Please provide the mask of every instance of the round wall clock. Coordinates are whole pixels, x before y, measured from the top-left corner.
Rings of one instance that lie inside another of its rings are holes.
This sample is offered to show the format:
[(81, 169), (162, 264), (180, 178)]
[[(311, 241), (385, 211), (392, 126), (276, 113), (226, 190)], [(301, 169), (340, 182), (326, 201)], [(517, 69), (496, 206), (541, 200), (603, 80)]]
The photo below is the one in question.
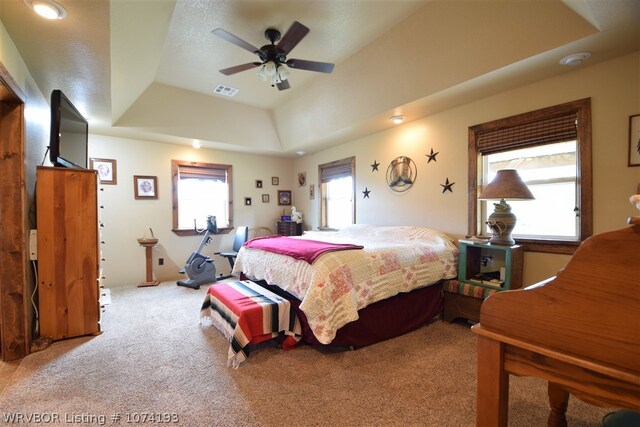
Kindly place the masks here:
[(408, 190), (413, 184), (417, 176), (417, 171), (416, 166), (412, 159), (405, 156), (400, 156), (393, 160), (388, 167), (386, 175), (387, 184), (391, 190), (398, 192), (403, 192)]

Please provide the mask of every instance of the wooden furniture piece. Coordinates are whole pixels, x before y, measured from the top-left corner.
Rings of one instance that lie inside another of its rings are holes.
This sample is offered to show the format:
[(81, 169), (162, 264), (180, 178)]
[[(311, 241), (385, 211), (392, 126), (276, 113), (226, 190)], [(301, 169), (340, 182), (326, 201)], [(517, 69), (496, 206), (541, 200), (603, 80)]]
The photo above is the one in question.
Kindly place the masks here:
[(294, 236), (302, 236), (302, 223), (298, 223), (291, 221), (277, 221), (277, 235)]
[[(477, 243), (469, 243), (460, 241), (460, 249), (458, 275), (457, 280), (446, 281), (443, 285), (444, 297), (444, 303), (443, 320), (450, 322), (460, 317), (476, 322), (480, 321), (480, 309), (484, 300), (494, 293), (504, 290), (522, 288), (524, 250), (520, 245), (508, 246), (501, 246)], [(490, 282), (491, 277), (499, 282)], [(503, 276), (503, 281), (499, 279)]]
[(38, 278), (40, 335), (50, 337), (55, 340), (91, 334), (100, 333), (99, 281), (99, 250), (97, 176), (96, 170), (37, 167), (37, 174)]
[(159, 239), (153, 238), (143, 238), (138, 240), (139, 245), (145, 248), (146, 270), (146, 278), (144, 282), (139, 283), (138, 287), (144, 287), (155, 286), (159, 285), (159, 281), (153, 279), (152, 261), (153, 259), (152, 253), (153, 247), (157, 245)]
[(508, 426), (509, 375), (534, 376), (547, 380), (551, 411), (548, 420), (548, 426), (566, 426), (565, 413), (570, 393), (592, 404), (640, 411), (640, 250), (640, 224), (627, 228), (594, 236), (584, 241), (566, 266), (555, 278), (522, 290), (499, 292), (486, 299), (481, 310), (481, 323), (471, 327), (478, 334), (477, 403), (477, 427)]

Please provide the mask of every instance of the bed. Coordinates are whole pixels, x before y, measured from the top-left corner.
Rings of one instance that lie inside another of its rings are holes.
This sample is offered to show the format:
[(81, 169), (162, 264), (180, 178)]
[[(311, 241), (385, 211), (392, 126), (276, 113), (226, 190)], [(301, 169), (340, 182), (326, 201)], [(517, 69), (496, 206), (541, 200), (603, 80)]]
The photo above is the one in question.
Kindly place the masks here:
[[(303, 236), (292, 237), (274, 236), (251, 240), (240, 249), (233, 272), (249, 279), (290, 300), (300, 319), (303, 339), (308, 344), (360, 347), (409, 332), (428, 322), (441, 313), (443, 304), (441, 285), (443, 280), (456, 277), (458, 249), (452, 239), (442, 232), (424, 227), (354, 225), (335, 232), (308, 232)], [(301, 246), (304, 241), (317, 247), (320, 241), (339, 248), (323, 252), (312, 260), (296, 259), (294, 254), (287, 255), (262, 246)], [(345, 249), (340, 245), (355, 245)]]

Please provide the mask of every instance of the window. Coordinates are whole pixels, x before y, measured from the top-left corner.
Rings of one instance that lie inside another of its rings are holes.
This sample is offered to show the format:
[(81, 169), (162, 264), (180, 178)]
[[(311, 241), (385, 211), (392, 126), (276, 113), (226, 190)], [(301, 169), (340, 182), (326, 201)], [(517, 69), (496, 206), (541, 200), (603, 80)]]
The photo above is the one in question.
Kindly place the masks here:
[(214, 214), (220, 234), (227, 232), (233, 227), (232, 214), (232, 166), (215, 164), (172, 160), (173, 194), (173, 231), (180, 235), (192, 235), (196, 234), (195, 228), (200, 229), (206, 228), (206, 217)]
[(320, 203), (320, 228), (326, 228), (339, 229), (355, 223), (355, 158), (352, 157), (321, 165), (319, 167), (320, 187), (319, 185)]
[(499, 169), (516, 169), (536, 198), (531, 201), (508, 201), (518, 221), (512, 236), (529, 251), (572, 253), (583, 240), (590, 236), (592, 231), (590, 109), (590, 99), (584, 99), (474, 126), (469, 129), (469, 190), (469, 234), (486, 236), (490, 234), (485, 222), (487, 217), (493, 210), (491, 202), (477, 200), (484, 184), (492, 180)]

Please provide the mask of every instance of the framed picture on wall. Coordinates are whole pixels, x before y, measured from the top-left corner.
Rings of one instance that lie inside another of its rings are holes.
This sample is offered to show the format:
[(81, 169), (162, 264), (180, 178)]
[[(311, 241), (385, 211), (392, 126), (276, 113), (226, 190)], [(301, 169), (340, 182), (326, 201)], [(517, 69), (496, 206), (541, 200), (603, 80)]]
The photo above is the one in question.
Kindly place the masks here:
[(134, 175), (134, 196), (136, 200), (143, 199), (158, 199), (157, 190), (157, 176), (146, 176)]
[(278, 193), (278, 205), (283, 205), (287, 206), (292, 204), (291, 193), (291, 191), (287, 190), (279, 190)]
[(262, 202), (265, 203), (269, 203), (270, 201), (270, 195), (268, 194), (262, 194)]
[(90, 169), (97, 170), (101, 185), (102, 184), (109, 185), (113, 185), (117, 184), (117, 163), (115, 159), (90, 158)]
[(271, 178), (272, 182), (272, 185), (276, 186), (279, 185), (279, 177), (275, 177), (275, 176)]
[(628, 166), (640, 166), (640, 114), (636, 115), (629, 116), (629, 149)]

